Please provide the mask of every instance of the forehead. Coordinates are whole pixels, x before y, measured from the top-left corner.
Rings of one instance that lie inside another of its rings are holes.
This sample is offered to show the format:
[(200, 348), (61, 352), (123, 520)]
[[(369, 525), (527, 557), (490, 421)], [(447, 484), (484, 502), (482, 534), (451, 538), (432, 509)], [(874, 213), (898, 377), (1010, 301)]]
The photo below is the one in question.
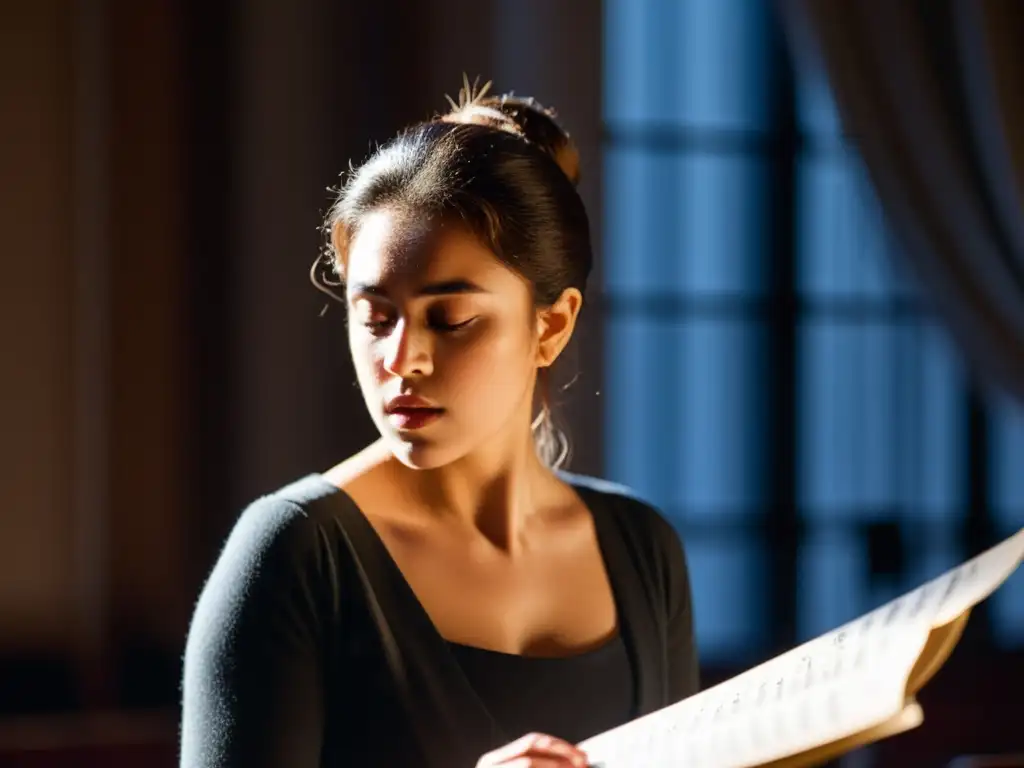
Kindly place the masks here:
[(444, 280), (461, 279), (482, 283), (515, 277), (483, 243), (466, 230), (450, 224), (444, 224), (413, 215), (402, 215), (386, 209), (372, 212), (363, 218), (349, 248), (346, 272), (346, 283), (371, 285), (393, 290)]

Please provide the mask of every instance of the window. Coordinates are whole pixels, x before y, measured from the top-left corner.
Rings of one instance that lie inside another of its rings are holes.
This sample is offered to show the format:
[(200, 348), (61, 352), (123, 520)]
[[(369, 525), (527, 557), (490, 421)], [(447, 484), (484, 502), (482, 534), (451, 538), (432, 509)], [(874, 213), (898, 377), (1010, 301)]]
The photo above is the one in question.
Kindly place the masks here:
[(606, 196), (605, 236), (608, 339), (606, 459), (609, 476), (627, 484), (659, 506), (684, 531), (695, 587), (695, 610), (705, 659), (753, 659), (760, 649), (761, 628), (768, 622), (758, 590), (766, 574), (765, 544), (747, 528), (763, 508), (767, 446), (761, 443), (768, 406), (759, 377), (768, 363), (764, 300), (769, 289), (763, 253), (772, 159), (764, 152), (772, 131), (774, 57), (763, 29), (769, 22), (767, 6), (746, 2), (643, 2), (614, 0), (606, 3)]
[[(801, 406), (797, 425), (798, 508), (807, 533), (799, 548), (797, 637), (812, 637), (910, 588), (965, 558), (958, 535), (967, 501), (966, 467), (966, 382), (951, 348), (916, 301), (909, 283), (893, 267), (898, 263), (857, 153), (844, 144), (828, 89), (818, 73), (797, 73), (795, 106), (803, 150), (796, 159), (796, 278), (800, 303), (798, 384)], [(865, 524), (889, 524), (893, 542), (914, 542), (892, 554), (902, 573), (887, 574), (884, 562), (873, 575)]]
[[(990, 434), (991, 442), (989, 447), (991, 460), (990, 494), (996, 536), (1007, 536), (1024, 526), (1024, 407), (1000, 395), (994, 395), (991, 402), (992, 428)], [(1007, 648), (1024, 648), (1024, 575), (1018, 572), (990, 599), (994, 639), (1001, 646)]]
[[(843, 141), (827, 84), (816, 72), (792, 72), (769, 4), (749, 0), (605, 0), (605, 282), (602, 295), (607, 327), (606, 474), (658, 505), (682, 533), (690, 563), (702, 661), (713, 666), (745, 665), (765, 657), (779, 641), (792, 643), (820, 633), (919, 583), (968, 556), (962, 530), (982, 485), (995, 537), (1024, 526), (1024, 463), (1024, 409), (993, 400), (981, 430), (971, 429), (972, 386), (951, 343), (916, 299), (911, 281), (899, 273), (880, 212), (855, 151)], [(1024, 579), (1017, 578), (993, 599), (990, 613), (995, 639), (1006, 646), (1024, 647)], [(781, 541), (790, 541), (796, 566), (781, 574), (771, 551)], [(780, 472), (791, 474), (789, 493), (778, 493)], [(980, 470), (970, 456), (981, 449), (988, 455)]]

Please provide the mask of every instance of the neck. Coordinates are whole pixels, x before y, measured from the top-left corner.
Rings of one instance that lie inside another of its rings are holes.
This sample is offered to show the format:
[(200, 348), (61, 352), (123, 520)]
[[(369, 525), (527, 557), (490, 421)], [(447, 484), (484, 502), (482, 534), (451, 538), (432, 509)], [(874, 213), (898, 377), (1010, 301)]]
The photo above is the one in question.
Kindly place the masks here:
[(513, 555), (523, 547), (525, 529), (534, 511), (542, 505), (544, 493), (550, 489), (551, 473), (536, 454), (532, 434), (527, 430), (525, 435), (520, 434), (488, 441), (485, 446), (452, 463), (429, 470), (407, 470), (413, 493), (442, 515), (458, 521), (477, 531), (496, 547)]

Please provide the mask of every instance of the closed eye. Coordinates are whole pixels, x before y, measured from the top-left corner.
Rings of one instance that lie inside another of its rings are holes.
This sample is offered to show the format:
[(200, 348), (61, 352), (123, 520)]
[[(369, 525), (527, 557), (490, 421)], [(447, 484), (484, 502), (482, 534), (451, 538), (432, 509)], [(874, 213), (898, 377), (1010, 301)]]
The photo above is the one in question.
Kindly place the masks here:
[[(360, 324), (374, 335), (387, 335), (395, 325), (399, 318), (393, 306), (381, 306), (379, 302), (373, 302), (361, 297), (354, 304), (353, 308)], [(465, 308), (460, 311), (446, 302), (429, 308), (425, 317), (428, 327), (437, 332), (445, 334), (456, 333), (469, 327), (478, 319), (478, 315), (466, 316)]]
[(395, 321), (394, 316), (385, 313), (369, 311), (358, 312), (358, 323), (376, 335), (386, 331), (389, 328), (394, 325)]
[(430, 327), (442, 333), (453, 333), (468, 327), (477, 319), (478, 315), (467, 315), (471, 307), (465, 306), (465, 302), (439, 302), (428, 309), (426, 318)]
[(446, 333), (455, 332), (468, 327), (478, 318), (476, 317), (472, 317), (457, 323), (450, 323), (436, 320), (432, 322), (432, 326), (437, 330)]
[[(479, 318), (472, 317), (463, 321), (452, 323), (441, 320), (432, 320), (430, 324), (433, 329), (441, 333), (454, 333), (466, 329)], [(387, 332), (395, 323), (394, 319), (386, 316), (379, 319), (375, 317), (365, 319), (361, 321), (362, 325), (375, 335)]]

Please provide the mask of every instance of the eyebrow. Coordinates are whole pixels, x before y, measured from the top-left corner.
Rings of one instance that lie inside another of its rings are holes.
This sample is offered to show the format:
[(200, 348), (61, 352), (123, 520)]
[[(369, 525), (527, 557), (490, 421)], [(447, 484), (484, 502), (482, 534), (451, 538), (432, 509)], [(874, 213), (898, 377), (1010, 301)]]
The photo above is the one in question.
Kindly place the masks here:
[[(459, 279), (432, 283), (421, 287), (416, 293), (416, 297), (431, 296), (439, 296), (459, 294), (469, 294), (488, 293), (485, 289), (478, 285), (469, 281)], [(387, 298), (387, 292), (381, 285), (369, 284), (354, 284), (351, 291), (357, 295), (371, 295)]]

